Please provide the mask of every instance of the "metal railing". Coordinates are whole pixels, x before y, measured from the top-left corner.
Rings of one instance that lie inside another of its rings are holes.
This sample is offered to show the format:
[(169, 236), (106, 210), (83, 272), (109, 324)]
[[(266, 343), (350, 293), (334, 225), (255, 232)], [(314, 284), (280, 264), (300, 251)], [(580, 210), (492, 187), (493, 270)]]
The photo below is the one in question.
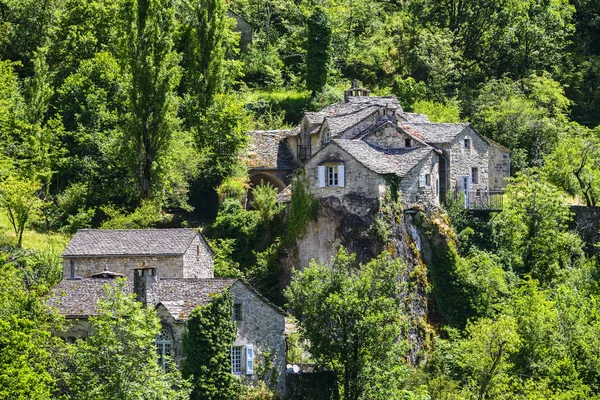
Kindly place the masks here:
[(474, 190), (467, 193), (463, 192), (459, 192), (465, 197), (465, 208), (472, 210), (478, 210), (501, 211), (503, 208), (503, 191), (494, 191)]

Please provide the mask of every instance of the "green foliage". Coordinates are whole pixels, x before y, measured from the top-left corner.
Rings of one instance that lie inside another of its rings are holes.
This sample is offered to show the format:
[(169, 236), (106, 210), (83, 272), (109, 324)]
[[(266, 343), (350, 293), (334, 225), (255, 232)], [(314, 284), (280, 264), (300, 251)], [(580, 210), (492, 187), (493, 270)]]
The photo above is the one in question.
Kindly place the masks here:
[(581, 241), (576, 234), (568, 230), (568, 225), (571, 220), (571, 212), (564, 202), (564, 198), (555, 186), (547, 182), (543, 174), (533, 171), (526, 174), (521, 174), (511, 180), (505, 191), (503, 210), (494, 221), (501, 245), (500, 255), (505, 264), (520, 273), (530, 274), (544, 284), (549, 283), (579, 266), (585, 261)]
[(233, 297), (228, 291), (221, 294), (214, 296), (209, 304), (205, 306), (200, 306), (193, 310), (188, 321), (186, 334), (184, 338), (184, 351), (185, 357), (183, 365), (183, 375), (190, 380), (193, 388), (190, 399), (227, 400), (235, 398), (236, 379), (231, 372), (230, 356), (231, 348), (235, 340), (236, 330), (235, 323), (232, 319)]
[(57, 388), (56, 377), (53, 373), (57, 371), (59, 366), (53, 352), (59, 350), (60, 342), (57, 338), (51, 338), (50, 330), (59, 328), (58, 322), (49, 311), (35, 288), (28, 288), (16, 268), (4, 263), (0, 269), (0, 301), (3, 305), (0, 311), (0, 382), (0, 397), (20, 400), (33, 399), (51, 399)]
[(400, 260), (393, 260), (386, 253), (364, 265), (356, 266), (354, 255), (349, 255), (341, 247), (330, 268), (314, 263), (302, 272), (297, 272), (286, 292), (291, 310), (298, 320), (301, 334), (309, 343), (309, 350), (319, 365), (336, 372), (344, 399), (387, 398), (397, 392), (404, 371), (397, 358), (403, 349), (397, 338), (404, 323), (399, 296), (400, 287), (396, 277), (404, 267)]
[(308, 31), (306, 61), (306, 88), (311, 91), (314, 95), (323, 89), (327, 83), (328, 72), (331, 55), (330, 44), (331, 40), (332, 30), (328, 17), (324, 9), (320, 7), (315, 7), (308, 21), (307, 26)]
[(68, 397), (80, 399), (166, 399), (187, 399), (189, 395), (189, 384), (181, 378), (179, 370), (172, 364), (166, 371), (162, 368), (156, 355), (155, 339), (162, 326), (153, 309), (144, 307), (140, 302), (136, 301), (133, 294), (125, 295), (125, 280), (120, 280), (112, 285), (106, 285), (104, 298), (98, 302), (100, 314), (89, 318), (94, 330), (87, 340), (80, 340), (71, 346), (67, 362), (68, 373), (65, 378), (68, 388)]
[(516, 320), (508, 316), (500, 316), (497, 320), (481, 319), (474, 323), (467, 326), (466, 331), (468, 337), (459, 344), (460, 358), (459, 364), (464, 368), (471, 370), (471, 379), (467, 385), (479, 399), (487, 398), (489, 392), (502, 393), (498, 388), (506, 376), (502, 373), (511, 367), (510, 357), (517, 352), (521, 343), (521, 339), (518, 334)]
[(241, 272), (239, 263), (233, 260), (233, 255), (235, 243), (235, 239), (225, 239), (221, 238), (219, 239), (209, 240), (210, 245), (214, 252), (214, 276), (217, 278), (239, 278), (243, 277), (243, 273)]
[(125, 135), (135, 160), (138, 187), (140, 200), (148, 199), (161, 191), (161, 181), (155, 181), (162, 165), (161, 159), (165, 157), (175, 131), (179, 128), (179, 121), (176, 116), (178, 107), (178, 99), (174, 91), (180, 82), (181, 71), (179, 64), (180, 58), (174, 49), (175, 13), (174, 5), (171, 1), (161, 0), (128, 0), (122, 9), (123, 14), (124, 34), (120, 47), (121, 53), (121, 61), (126, 72), (130, 74), (131, 83), (128, 92), (128, 107), (130, 114)]
[(287, 232), (284, 241), (287, 243), (293, 243), (302, 237), (305, 231), (307, 223), (311, 221), (316, 216), (318, 203), (307, 187), (307, 182), (301, 172), (292, 184), (292, 195), (289, 208), (289, 217), (287, 223)]
[(0, 204), (7, 212), (9, 220), (14, 230), (15, 235), (17, 238), (17, 246), (21, 247), (23, 238), (23, 233), (28, 224), (41, 217), (41, 209), (43, 205), (43, 201), (38, 197), (38, 193), (41, 188), (37, 180), (11, 174), (0, 182)]
[(560, 141), (557, 147), (544, 160), (544, 170), (547, 174), (550, 181), (572, 196), (582, 196), (587, 206), (592, 207), (596, 206), (600, 195), (600, 142), (597, 133), (573, 123), (565, 136)]
[(264, 239), (266, 243), (270, 243), (273, 226), (273, 220), (282, 212), (284, 205), (278, 202), (277, 199), (278, 190), (269, 183), (261, 183), (252, 189), (252, 194), (253, 198), (250, 206), (256, 210), (260, 222), (264, 230)]
[(431, 101), (419, 100), (412, 105), (413, 112), (427, 115), (431, 122), (452, 123), (458, 123), (462, 122), (460, 116), (460, 109), (457, 103), (452, 103), (444, 104)]
[(165, 217), (156, 203), (148, 200), (142, 202), (140, 207), (128, 214), (112, 205), (102, 207), (101, 210), (106, 214), (107, 218), (101, 225), (101, 229), (141, 229), (153, 227), (160, 223), (165, 221)]

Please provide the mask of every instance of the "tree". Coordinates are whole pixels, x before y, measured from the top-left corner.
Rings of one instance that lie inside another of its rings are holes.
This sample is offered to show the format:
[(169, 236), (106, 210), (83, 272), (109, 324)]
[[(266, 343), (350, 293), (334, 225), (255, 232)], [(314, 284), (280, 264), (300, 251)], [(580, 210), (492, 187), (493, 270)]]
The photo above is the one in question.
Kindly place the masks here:
[(37, 195), (41, 187), (38, 181), (34, 179), (23, 177), (12, 173), (0, 183), (0, 205), (7, 210), (9, 220), (13, 228), (17, 241), (17, 246), (21, 247), (22, 243), (23, 233), (29, 222), (39, 217), (41, 208), (44, 203)]
[(555, 150), (545, 158), (544, 170), (548, 173), (549, 180), (563, 189), (572, 196), (582, 195), (588, 207), (595, 207), (600, 197), (600, 140), (593, 132), (586, 128), (573, 123), (570, 126), (571, 130), (559, 143)]
[(502, 315), (495, 320), (484, 318), (467, 326), (466, 330), (468, 337), (459, 344), (461, 365), (471, 371), (471, 378), (469, 384), (479, 400), (489, 397), (488, 393), (499, 380), (502, 374), (511, 367), (510, 356), (517, 352), (522, 341), (517, 332), (517, 326), (514, 318)]
[(130, 0), (125, 2), (122, 8), (124, 15), (124, 39), (122, 45), (122, 59), (124, 69), (131, 77), (128, 102), (131, 117), (125, 133), (132, 146), (132, 150), (137, 158), (137, 174), (140, 200), (148, 199), (162, 189), (156, 176), (163, 166), (162, 162), (170, 146), (174, 132), (180, 127), (177, 117), (178, 99), (174, 91), (180, 80), (181, 70), (179, 66), (180, 57), (174, 50), (175, 11), (173, 2), (169, 0)]
[(236, 330), (235, 323), (232, 318), (233, 296), (227, 291), (213, 297), (208, 305), (200, 306), (193, 310), (188, 321), (188, 329), (184, 338), (184, 352), (185, 358), (183, 366), (183, 375), (192, 381), (193, 388), (190, 398), (194, 400), (204, 399), (209, 400), (227, 400), (235, 398), (235, 378), (231, 371), (231, 363), (230, 359), (231, 349), (235, 340)]
[(544, 285), (550, 284), (554, 280), (562, 276), (568, 271), (582, 265), (585, 260), (581, 240), (576, 233), (569, 231), (568, 225), (571, 220), (571, 213), (560, 191), (546, 180), (544, 175), (535, 169), (511, 179), (505, 191), (502, 211), (495, 220), (495, 231), (499, 235), (500, 245), (499, 255), (507, 266), (522, 274), (530, 274)]
[(156, 354), (155, 339), (161, 329), (161, 325), (153, 309), (144, 307), (132, 294), (125, 294), (125, 280), (118, 280), (112, 285), (105, 285), (105, 297), (98, 302), (99, 315), (89, 318), (93, 328), (93, 332), (86, 341), (80, 340), (73, 344), (67, 360), (68, 373), (66, 379), (69, 397), (85, 400), (116, 399), (124, 400), (145, 399), (153, 400), (172, 399), (187, 399), (189, 394), (189, 385), (182, 379), (179, 370), (172, 364), (165, 370), (160, 364)]
[(277, 196), (278, 190), (270, 184), (261, 183), (252, 189), (253, 200), (252, 200), (251, 205), (258, 213), (260, 222), (265, 229), (265, 243), (270, 243), (272, 230), (272, 222), (277, 215), (282, 211), (284, 206), (277, 201)]
[(51, 337), (51, 329), (60, 329), (59, 320), (53, 315), (40, 298), (40, 293), (34, 288), (27, 289), (24, 281), (16, 268), (8, 264), (3, 264), (0, 268), (0, 301), (2, 305), (0, 312), (0, 398), (21, 400), (32, 399), (51, 399), (53, 394), (56, 390), (56, 377), (52, 373), (59, 369), (53, 352), (61, 346), (60, 340)]
[[(401, 352), (401, 342), (399, 338), (403, 324), (403, 315), (400, 303), (400, 288), (398, 278), (404, 264), (399, 259), (393, 260), (385, 253), (364, 265), (356, 266), (354, 255), (349, 255), (341, 247), (330, 268), (313, 262), (305, 271), (296, 273), (286, 293), (291, 310), (297, 319), (304, 339), (308, 340), (310, 352), (320, 366), (337, 373), (344, 400), (372, 398), (374, 387), (388, 394), (376, 398), (389, 398), (398, 394), (397, 382), (402, 371), (398, 364)], [(383, 387), (379, 385), (378, 379), (384, 379)]]
[(324, 9), (320, 7), (316, 7), (313, 12), (308, 21), (308, 33), (306, 63), (306, 86), (314, 95), (326, 86), (329, 69), (329, 65), (331, 56), (331, 27), (326, 13)]

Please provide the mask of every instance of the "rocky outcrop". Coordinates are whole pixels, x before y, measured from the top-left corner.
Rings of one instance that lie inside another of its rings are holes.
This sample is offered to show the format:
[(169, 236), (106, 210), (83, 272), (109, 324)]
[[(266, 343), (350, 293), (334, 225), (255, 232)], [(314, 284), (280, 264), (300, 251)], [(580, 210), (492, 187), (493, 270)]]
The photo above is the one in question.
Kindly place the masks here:
[[(357, 261), (364, 263), (375, 257), (385, 249), (390, 250), (394, 258), (401, 258), (406, 264), (406, 268), (398, 278), (403, 289), (401, 299), (408, 322), (405, 334), (410, 346), (407, 356), (408, 362), (413, 365), (418, 365), (427, 358), (433, 339), (433, 328), (428, 320), (428, 299), (429, 285), (427, 263), (431, 261), (433, 252), (444, 240), (444, 229), (436, 229), (433, 236), (427, 226), (434, 224), (444, 226), (444, 218), (439, 217), (440, 213), (439, 209), (427, 209), (423, 206), (412, 206), (410, 210), (405, 211), (395, 202), (388, 198), (381, 201), (381, 205), (373, 204), (373, 199), (361, 198), (353, 199), (353, 210), (346, 209), (341, 201), (333, 196), (319, 200), (318, 211), (314, 219), (308, 223), (305, 233), (287, 253), (283, 258), (284, 274), (284, 287), (289, 283), (293, 268), (305, 269), (313, 259), (320, 264), (329, 264), (341, 245), (357, 256)], [(371, 212), (356, 213), (357, 205), (363, 210)]]

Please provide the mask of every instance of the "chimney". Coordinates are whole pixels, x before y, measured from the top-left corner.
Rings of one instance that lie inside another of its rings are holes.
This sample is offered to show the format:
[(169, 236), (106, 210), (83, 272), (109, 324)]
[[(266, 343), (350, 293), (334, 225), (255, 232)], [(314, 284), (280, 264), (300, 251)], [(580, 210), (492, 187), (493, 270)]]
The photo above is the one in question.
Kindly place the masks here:
[(147, 306), (149, 301), (152, 306), (151, 298), (153, 287), (154, 282), (159, 280), (156, 274), (156, 268), (147, 266), (144, 261), (141, 266), (134, 269), (134, 287), (133, 289), (137, 300), (141, 302), (145, 306)]

